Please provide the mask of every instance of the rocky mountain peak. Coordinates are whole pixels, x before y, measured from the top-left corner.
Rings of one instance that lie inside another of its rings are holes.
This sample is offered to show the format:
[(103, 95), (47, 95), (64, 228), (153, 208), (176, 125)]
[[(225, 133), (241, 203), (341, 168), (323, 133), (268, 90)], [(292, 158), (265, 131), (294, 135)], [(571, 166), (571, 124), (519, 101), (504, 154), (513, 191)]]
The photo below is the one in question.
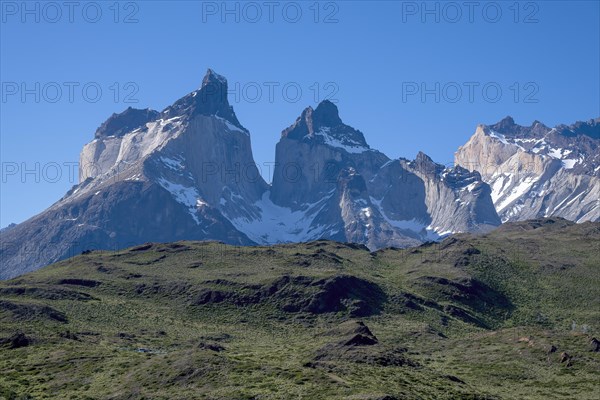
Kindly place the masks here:
[(206, 73), (203, 79), (201, 88), (204, 88), (208, 86), (213, 86), (216, 88), (224, 87), (227, 88), (227, 79), (223, 76), (218, 74), (209, 68)]
[(496, 124), (492, 126), (495, 130), (508, 130), (515, 126), (516, 124), (514, 120), (511, 116), (507, 116), (504, 118)]
[(594, 120), (567, 125), (560, 125), (552, 129), (536, 120), (529, 126), (516, 125), (512, 119), (508, 117), (494, 125), (484, 126), (482, 131), (479, 127), (470, 140), (455, 153), (455, 163), (471, 170), (478, 169), (481, 173), (482, 178), (492, 189), (491, 196), (497, 211), (503, 222), (542, 217), (559, 216), (578, 222), (598, 219), (599, 211), (597, 204), (600, 182), (597, 178), (600, 160), (599, 145), (600, 127)]
[(427, 174), (435, 174), (443, 170), (443, 166), (436, 163), (427, 155), (423, 152), (419, 151), (414, 161), (415, 168), (420, 172)]
[(493, 131), (507, 136), (522, 137), (533, 137), (537, 138), (542, 137), (550, 131), (551, 129), (536, 119), (530, 126), (523, 126), (515, 123), (514, 118), (508, 116), (495, 124), (488, 127)]
[(564, 136), (573, 137), (580, 135), (584, 135), (596, 140), (600, 139), (600, 117), (595, 119), (591, 119), (588, 121), (578, 121), (571, 125), (559, 125), (555, 128), (558, 133)]
[(531, 124), (529, 128), (531, 133), (535, 136), (542, 136), (549, 132), (550, 128), (541, 122), (536, 120)]
[(284, 137), (301, 139), (308, 135), (312, 135), (324, 128), (332, 128), (344, 125), (339, 116), (339, 112), (337, 106), (329, 100), (324, 100), (314, 109), (310, 106), (304, 109), (296, 122), (282, 133)]
[(324, 100), (314, 109), (310, 107), (305, 108), (296, 122), (282, 132), (282, 139), (290, 139), (327, 145), (332, 148), (342, 149), (349, 153), (360, 153), (370, 150), (362, 132), (344, 124), (339, 116), (339, 112), (337, 106), (330, 101)]
[(120, 113), (113, 113), (95, 132), (95, 138), (100, 138), (112, 136), (116, 136), (119, 137), (141, 126), (158, 118), (160, 113), (154, 110), (148, 109), (137, 109), (130, 107)]
[(343, 124), (339, 116), (339, 112), (337, 106), (329, 100), (323, 100), (317, 107), (312, 114), (313, 127), (317, 130), (322, 127), (335, 127)]
[(237, 127), (247, 131), (240, 123), (237, 118), (232, 107), (228, 101), (228, 84), (226, 78), (218, 74), (211, 69), (208, 69), (204, 77), (200, 88), (184, 97), (165, 109), (162, 114), (164, 119), (168, 119), (180, 116), (186, 115), (191, 118), (196, 115), (215, 116), (224, 119)]
[(303, 110), (301, 114), (292, 125), (282, 131), (281, 137), (290, 139), (301, 140), (308, 135), (312, 135), (314, 133), (312, 121), (313, 108), (309, 106)]
[(433, 163), (433, 160), (427, 155), (421, 151), (420, 150), (416, 156), (415, 161), (418, 163)]

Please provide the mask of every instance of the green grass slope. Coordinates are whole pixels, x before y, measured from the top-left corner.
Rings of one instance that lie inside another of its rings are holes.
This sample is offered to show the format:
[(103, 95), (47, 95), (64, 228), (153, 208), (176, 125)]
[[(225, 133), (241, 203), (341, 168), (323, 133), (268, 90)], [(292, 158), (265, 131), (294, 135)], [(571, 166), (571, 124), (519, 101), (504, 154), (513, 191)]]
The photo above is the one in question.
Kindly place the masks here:
[(598, 399), (600, 388), (600, 317), (600, 223), (574, 224), (561, 219), (544, 219), (506, 225), (484, 236), (460, 235), (412, 249), (386, 249), (371, 253), (364, 246), (323, 241), (267, 247), (236, 247), (215, 243), (189, 242), (143, 245), (117, 252), (90, 252), (0, 284), (0, 399)]

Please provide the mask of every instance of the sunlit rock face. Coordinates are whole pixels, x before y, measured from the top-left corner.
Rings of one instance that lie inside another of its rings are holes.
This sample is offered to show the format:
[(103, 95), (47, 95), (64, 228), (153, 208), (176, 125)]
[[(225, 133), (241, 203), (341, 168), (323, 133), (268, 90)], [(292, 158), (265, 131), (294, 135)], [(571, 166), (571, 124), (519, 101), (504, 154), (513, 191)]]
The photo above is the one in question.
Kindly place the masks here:
[(492, 190), (492, 197), (495, 207), (503, 222), (553, 216), (558, 216), (577, 222), (600, 220), (600, 147), (600, 119), (549, 128), (537, 121), (528, 127), (518, 125), (509, 117), (494, 125), (480, 125), (470, 140), (455, 153), (455, 163), (468, 169), (479, 171), (484, 181), (489, 184)]

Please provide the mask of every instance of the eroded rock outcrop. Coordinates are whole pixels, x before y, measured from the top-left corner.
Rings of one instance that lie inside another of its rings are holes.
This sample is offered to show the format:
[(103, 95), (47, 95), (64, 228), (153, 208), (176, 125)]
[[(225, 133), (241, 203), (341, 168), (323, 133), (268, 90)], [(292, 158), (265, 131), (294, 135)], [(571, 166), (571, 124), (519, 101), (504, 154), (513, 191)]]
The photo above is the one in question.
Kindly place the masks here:
[(470, 140), (455, 153), (455, 163), (472, 171), (480, 171), (483, 180), (491, 186), (494, 205), (503, 222), (554, 216), (562, 217), (577, 222), (600, 220), (600, 119), (576, 123), (570, 126), (560, 125), (554, 128), (550, 128), (536, 121), (529, 127), (517, 125), (512, 118), (508, 117), (491, 126), (479, 125)]

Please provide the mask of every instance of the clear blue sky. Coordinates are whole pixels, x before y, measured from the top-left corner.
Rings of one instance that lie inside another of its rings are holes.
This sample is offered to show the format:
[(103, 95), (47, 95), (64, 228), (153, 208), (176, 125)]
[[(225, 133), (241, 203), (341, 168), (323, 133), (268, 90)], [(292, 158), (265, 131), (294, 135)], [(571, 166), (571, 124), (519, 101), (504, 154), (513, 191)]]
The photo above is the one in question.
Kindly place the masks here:
[[(240, 121), (250, 130), (255, 159), (259, 165), (273, 161), (275, 145), (282, 130), (293, 122), (304, 108), (334, 92), (343, 121), (363, 131), (370, 145), (393, 157), (413, 158), (420, 149), (440, 163), (451, 163), (455, 149), (469, 138), (478, 123), (494, 123), (508, 114), (524, 125), (539, 120), (551, 126), (600, 116), (599, 1), (551, 1), (529, 2), (482, 2), (472, 10), (461, 2), (441, 3), (403, 2), (346, 1), (330, 2), (276, 2), (272, 10), (262, 2), (227, 4), (232, 13), (223, 15), (222, 2), (164, 1), (120, 2), (117, 14), (113, 1), (92, 3), (83, 1), (74, 10), (57, 1), (61, 9), (30, 1), (25, 11), (21, 2), (2, 1), (0, 67), (2, 86), (0, 134), (3, 172), (0, 197), (0, 227), (27, 219), (59, 199), (74, 183), (69, 176), (69, 165), (77, 161), (81, 147), (92, 139), (94, 130), (112, 113), (131, 107), (161, 109), (198, 87), (208, 67), (227, 77), (232, 87), (239, 83), (239, 98), (230, 98)], [(435, 93), (438, 82), (439, 103), (432, 92), (421, 98), (421, 84)], [(102, 88), (102, 96), (94, 103), (96, 86)], [(299, 101), (293, 102), (298, 86), (303, 91)], [(22, 99), (22, 83), (32, 92)], [(503, 92), (495, 103), (497, 87)], [(35, 171), (23, 176), (23, 168)], [(269, 84), (275, 88), (270, 100)], [(55, 177), (59, 164), (61, 177)], [(74, 89), (70, 100), (69, 85)]]

